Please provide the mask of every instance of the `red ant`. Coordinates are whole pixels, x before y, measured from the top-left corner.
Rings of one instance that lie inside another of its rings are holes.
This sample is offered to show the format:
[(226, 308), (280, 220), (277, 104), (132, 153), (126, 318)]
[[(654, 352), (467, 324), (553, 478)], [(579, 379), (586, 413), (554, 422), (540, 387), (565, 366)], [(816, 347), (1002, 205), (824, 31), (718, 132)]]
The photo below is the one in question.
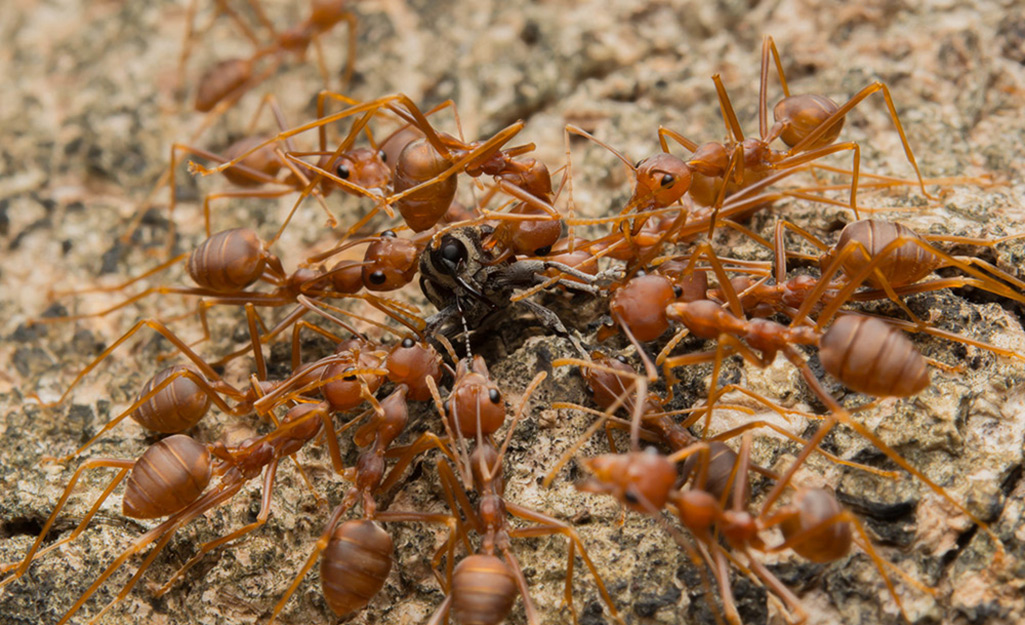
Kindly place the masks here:
[[(356, 55), (355, 15), (345, 8), (346, 0), (313, 0), (309, 17), (279, 33), (260, 6), (258, 0), (249, 0), (249, 5), (257, 16), (261, 26), (269, 32), (272, 40), (270, 44), (264, 45), (236, 11), (224, 0), (217, 0), (218, 13), (226, 13), (253, 44), (256, 50), (247, 58), (238, 57), (221, 61), (210, 68), (200, 79), (193, 107), (200, 112), (211, 112), (216, 108), (222, 111), (230, 107), (246, 93), (275, 73), (286, 54), (295, 55), (301, 62), (311, 44), (315, 45), (320, 72), (326, 84), (328, 75), (319, 38), (344, 21), (348, 28), (348, 53), (343, 80), (346, 84), (351, 79)], [(179, 67), (182, 74), (190, 52), (193, 38), (192, 17), (195, 12), (195, 0), (191, 1), (188, 9), (187, 30)], [(254, 71), (258, 63), (268, 57), (272, 57), (271, 65), (258, 75)]]
[[(105, 292), (118, 291), (180, 262), (187, 257), (186, 270), (198, 287), (151, 287), (115, 305), (101, 311), (61, 317), (40, 318), (36, 323), (51, 323), (103, 316), (139, 301), (152, 294), (177, 294), (202, 296), (197, 310), (204, 330), (204, 339), (209, 337), (205, 311), (212, 306), (250, 304), (257, 306), (279, 307), (295, 303), (300, 304), (265, 340), (277, 334), (312, 308), (307, 293), (315, 297), (344, 297), (364, 300), (417, 333), (423, 323), (409, 307), (370, 294), (332, 291), (330, 287), (334, 273), (301, 267), (289, 275), (285, 272), (279, 258), (270, 252), (254, 231), (242, 228), (219, 232), (202, 243), (192, 252), (180, 255), (121, 284), (78, 292), (98, 291)], [(245, 290), (256, 281), (268, 282), (276, 288), (268, 293)], [(391, 257), (383, 253), (381, 263), (390, 261)], [(224, 357), (228, 361), (245, 351)]]
[[(846, 424), (869, 441), (899, 466), (913, 475), (935, 492), (952, 503), (988, 533), (999, 546), (1000, 541), (984, 522), (951, 497), (945, 490), (911, 465), (870, 430), (851, 418), (849, 414), (822, 386), (795, 345), (818, 345), (820, 359), (824, 368), (851, 389), (875, 396), (905, 397), (918, 393), (930, 383), (924, 359), (901, 333), (877, 318), (854, 315), (840, 316), (824, 334), (808, 326), (784, 326), (770, 320), (758, 319), (748, 321), (723, 309), (716, 302), (700, 301), (671, 303), (666, 311), (670, 319), (685, 324), (691, 333), (701, 338), (717, 339), (716, 350), (669, 357), (662, 363), (668, 379), (674, 380), (669, 371), (676, 367), (710, 360), (714, 362), (708, 404), (708, 417), (718, 393), (716, 385), (723, 357), (735, 352), (749, 362), (763, 368), (772, 363), (777, 353), (781, 353), (796, 367), (805, 381), (831, 413), (798, 457), (799, 463), (815, 450), (829, 431), (839, 423)], [(781, 495), (782, 487), (778, 485), (770, 496), (770, 503)], [(783, 478), (783, 484), (796, 469), (796, 465)]]
[[(808, 617), (796, 595), (753, 555), (752, 551), (772, 552), (790, 549), (813, 562), (831, 562), (844, 556), (850, 551), (855, 531), (861, 537), (860, 545), (871, 557), (899, 608), (903, 606), (879, 556), (858, 519), (842, 508), (830, 491), (822, 489), (800, 489), (791, 505), (769, 512), (770, 502), (766, 503), (757, 517), (747, 512), (751, 438), (745, 434), (739, 454), (726, 447), (695, 443), (667, 457), (659, 455), (652, 450), (621, 455), (607, 455), (588, 459), (585, 464), (594, 476), (577, 487), (584, 491), (612, 494), (628, 508), (657, 516), (662, 508), (671, 503), (680, 521), (698, 541), (698, 549), (717, 580), (726, 618), (729, 623), (741, 623), (729, 582), (728, 562), (733, 562), (744, 571), (758, 579), (786, 604), (794, 622), (802, 622)], [(765, 545), (759, 533), (780, 525), (785, 542), (773, 547)], [(690, 488), (675, 488), (678, 478), (675, 463), (685, 458), (689, 461), (683, 471), (694, 479)], [(745, 565), (741, 565), (718, 541), (720, 535), (732, 549), (745, 554)], [(694, 549), (680, 536), (676, 539), (696, 559)], [(732, 507), (725, 505), (732, 495)], [(781, 480), (776, 487), (787, 484)]]
[[(460, 457), (459, 468), (463, 483), (471, 483), (479, 498), (476, 506), (471, 505), (469, 498), (447, 461), (440, 461), (437, 468), (452, 512), (460, 510), (466, 519), (465, 524), (481, 535), (481, 546), (477, 553), (462, 560), (455, 568), (449, 592), (428, 623), (438, 625), (451, 612), (458, 622), (496, 625), (504, 620), (511, 609), (517, 594), (522, 595), (528, 623), (537, 625), (539, 620), (517, 560), (510, 549), (510, 538), (563, 534), (570, 543), (565, 600), (577, 622), (572, 597), (572, 560), (577, 549), (596, 580), (601, 595), (614, 619), (621, 620), (602, 581), (581, 540), (572, 526), (549, 516), (511, 502), (504, 497), (502, 462), (513, 433), (531, 394), (547, 376), (544, 372), (538, 373), (528, 386), (499, 449), (492, 441), (492, 435), (504, 424), (505, 412), (501, 392), (491, 381), (483, 358), (476, 356), (471, 360), (460, 361), (452, 391), (444, 403), (438, 394), (435, 399), (438, 410), (443, 414), (447, 429), (454, 431)], [(535, 524), (522, 530), (509, 526), (507, 513)], [(476, 441), (472, 453), (467, 447), (467, 438)]]
[[(200, 551), (204, 553), (249, 532), (263, 524), (268, 519), (277, 467), (281, 459), (291, 455), (318, 434), (328, 417), (301, 404), (292, 408), (273, 432), (262, 437), (248, 440), (236, 447), (227, 447), (223, 444), (203, 445), (184, 435), (176, 435), (155, 443), (136, 460), (98, 458), (85, 462), (75, 473), (35, 542), (14, 573), (0, 583), (5, 585), (21, 577), (36, 558), (78, 537), (119, 483), (129, 478), (122, 509), (125, 515), (143, 519), (168, 517), (165, 521), (137, 538), (86, 590), (59, 621), (58, 625), (66, 624), (115, 572), (132, 556), (155, 544), (136, 572), (114, 599), (88, 622), (93, 623), (127, 595), (180, 527), (233, 498), (246, 483), (264, 473), (262, 505), (256, 521), (228, 535), (203, 545)], [(72, 533), (44, 549), (39, 548), (84, 471), (102, 467), (116, 468), (118, 472)], [(213, 478), (219, 479), (213, 488), (206, 488)]]
[[(434, 226), (449, 209), (454, 198), (457, 186), (456, 174), (463, 172), (473, 177), (494, 175), (501, 190), (558, 220), (559, 214), (544, 197), (551, 194), (552, 184), (547, 168), (534, 159), (517, 160), (518, 156), (533, 149), (533, 145), (502, 149), (523, 127), (523, 122), (514, 123), (485, 141), (466, 143), (444, 133), (439, 134), (428, 121), (425, 115), (406, 95), (398, 94), (359, 104), (347, 98), (325, 93), (321, 98), (336, 97), (351, 105), (347, 109), (281, 133), (266, 142), (280, 141), (305, 131), (324, 126), (349, 115), (373, 111), (386, 107), (424, 135), (424, 139), (412, 141), (404, 146), (395, 162), (391, 193), (379, 200), (379, 206), (395, 206), (402, 215), (407, 225), (416, 232), (424, 231)], [(194, 169), (203, 175), (225, 170), (241, 161), (247, 154), (243, 153), (232, 160), (210, 169), (194, 164)], [(332, 180), (337, 178), (330, 171), (314, 168), (319, 175)], [(250, 154), (263, 146), (250, 148)], [(524, 220), (535, 221), (523, 213)]]
[[(713, 77), (729, 136), (726, 144), (713, 142), (698, 145), (673, 131), (659, 127), (659, 137), (664, 153), (645, 160), (638, 167), (638, 188), (663, 189), (684, 185), (698, 204), (718, 207), (723, 198), (775, 171), (799, 167), (830, 154), (846, 150), (853, 151), (849, 208), (860, 218), (856, 199), (860, 172), (860, 148), (856, 142), (834, 143), (842, 129), (846, 114), (873, 93), (881, 92), (908, 159), (914, 169), (923, 194), (931, 199), (898, 115), (888, 88), (878, 81), (866, 86), (841, 106), (826, 97), (814, 94), (790, 95), (779, 54), (771, 35), (763, 40), (759, 97), (759, 138), (745, 139), (729, 98), (718, 74)], [(767, 90), (770, 53), (775, 62), (784, 97), (773, 109), (775, 123), (769, 128), (767, 121)], [(668, 154), (667, 135), (694, 153), (687, 162)], [(790, 148), (781, 152), (768, 147), (778, 137)]]

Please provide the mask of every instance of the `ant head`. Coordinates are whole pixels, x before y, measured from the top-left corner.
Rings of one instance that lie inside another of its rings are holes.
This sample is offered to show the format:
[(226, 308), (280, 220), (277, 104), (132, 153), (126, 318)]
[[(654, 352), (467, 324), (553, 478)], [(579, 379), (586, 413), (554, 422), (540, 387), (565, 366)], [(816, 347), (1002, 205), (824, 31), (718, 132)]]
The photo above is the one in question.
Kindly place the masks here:
[(370, 243), (366, 249), (361, 272), (363, 283), (369, 291), (385, 291), (397, 289), (409, 283), (416, 275), (421, 248), (414, 241), (397, 237), (390, 229)]
[(591, 479), (578, 485), (578, 489), (587, 492), (609, 493), (615, 496), (630, 509), (641, 512), (662, 509), (677, 478), (676, 466), (664, 456), (652, 450), (643, 452), (633, 452), (626, 454), (608, 454), (587, 459), (584, 466), (594, 475)]
[(692, 168), (680, 158), (668, 153), (658, 153), (639, 162), (637, 166), (637, 173), (635, 191), (628, 205), (638, 210), (647, 210), (668, 207), (680, 199), (690, 188), (692, 176)]
[(381, 158), (381, 152), (365, 148), (356, 148), (341, 155), (326, 169), (342, 180), (348, 181), (365, 189), (385, 189), (391, 184), (392, 172)]

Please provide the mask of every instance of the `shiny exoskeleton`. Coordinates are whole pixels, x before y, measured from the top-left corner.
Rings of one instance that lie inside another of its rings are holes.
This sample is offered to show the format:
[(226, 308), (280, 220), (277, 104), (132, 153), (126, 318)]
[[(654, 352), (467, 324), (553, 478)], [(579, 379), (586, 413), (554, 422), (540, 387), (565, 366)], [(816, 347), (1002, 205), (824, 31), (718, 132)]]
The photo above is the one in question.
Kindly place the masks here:
[[(464, 330), (474, 330), (493, 322), (514, 303), (521, 303), (537, 316), (542, 323), (562, 335), (568, 334), (560, 319), (547, 308), (528, 300), (513, 301), (515, 289), (527, 288), (545, 283), (547, 278), (541, 274), (545, 271), (554, 269), (585, 281), (589, 284), (595, 282), (595, 277), (561, 263), (545, 260), (517, 260), (511, 257), (501, 260), (483, 247), (482, 240), (493, 231), (489, 226), (457, 228), (434, 238), (420, 257), (420, 287), (426, 296), (440, 311), (427, 319), (427, 334), (438, 333), (452, 337)], [(571, 283), (567, 281), (565, 286), (588, 291), (587, 284)]]

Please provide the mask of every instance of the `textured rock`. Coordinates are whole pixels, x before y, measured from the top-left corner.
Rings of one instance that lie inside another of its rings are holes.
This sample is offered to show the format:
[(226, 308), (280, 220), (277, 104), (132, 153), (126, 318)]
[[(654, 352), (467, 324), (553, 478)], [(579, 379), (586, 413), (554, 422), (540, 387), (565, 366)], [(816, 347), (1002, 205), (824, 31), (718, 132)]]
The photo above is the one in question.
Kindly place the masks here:
[[(987, 237), (1022, 232), (1025, 179), (1019, 146), (1025, 144), (1023, 13), (1008, 1), (871, 2), (847, 9), (820, 0), (704, 3), (633, 0), (540, 2), (386, 0), (353, 3), (359, 18), (357, 76), (347, 94), (364, 100), (401, 90), (426, 106), (455, 99), (466, 137), (484, 136), (522, 117), (528, 125), (516, 142), (537, 142), (539, 158), (557, 168), (565, 159), (562, 127), (569, 122), (585, 127), (635, 161), (656, 151), (659, 123), (700, 142), (725, 136), (711, 75), (720, 72), (746, 132), (755, 133), (761, 35), (775, 36), (792, 91), (823, 93), (841, 102), (875, 79), (887, 84), (925, 176), (992, 176), (993, 185), (944, 188), (935, 202), (914, 188), (864, 194), (861, 203), (930, 234)], [(51, 312), (49, 291), (115, 283), (159, 262), (167, 231), (164, 190), (130, 241), (120, 239), (166, 165), (172, 141), (189, 142), (201, 119), (182, 107), (176, 76), (186, 10), (178, 3), (91, 3), (54, 0), (20, 4), (2, 20), (0, 171), (0, 415), (0, 562), (16, 560), (37, 534), (75, 468), (38, 464), (42, 455), (69, 453), (130, 402), (170, 345), (146, 332), (89, 376), (61, 407), (39, 408), (26, 395), (55, 399), (76, 373), (138, 318), (187, 311), (180, 297), (155, 298), (104, 318), (29, 327), (25, 322)], [(915, 336), (915, 344), (930, 357), (963, 370), (932, 369), (933, 386), (911, 400), (883, 401), (856, 417), (991, 525), (1008, 553), (996, 562), (992, 542), (960, 513), (913, 478), (881, 479), (815, 459), (798, 475), (802, 485), (832, 484), (873, 535), (884, 558), (937, 591), (935, 598), (897, 580), (908, 617), (919, 623), (1016, 623), (1025, 618), (1025, 486), (1021, 481), (1025, 420), (1023, 363), (934, 337)], [(582, 470), (573, 462), (548, 489), (538, 480), (593, 418), (547, 407), (554, 401), (587, 402), (580, 379), (570, 368), (557, 368), (534, 397), (506, 460), (510, 499), (576, 524), (626, 621), (633, 623), (698, 623), (713, 619), (700, 574), (658, 525), (633, 513), (622, 523), (614, 501), (575, 492)], [(212, 553), (161, 600), (151, 593), (202, 544), (252, 520), (260, 506), (256, 486), (180, 531), (137, 588), (100, 622), (237, 624), (266, 618), (307, 555), (327, 516), (290, 465), (280, 471), (271, 520), (239, 545)], [(129, 542), (153, 524), (124, 519), (115, 494), (80, 539), (36, 563), (24, 578), (0, 591), (0, 623), (54, 623)], [(840, 564), (821, 566), (773, 555), (770, 568), (802, 597), (813, 622), (877, 624), (901, 620), (870, 558), (858, 552)], [(444, 528), (391, 523), (398, 563), (380, 595), (352, 623), (424, 622), (444, 596), (430, 572), (429, 557), (444, 538)], [(1021, 307), (971, 289), (911, 297), (911, 310), (942, 328), (1025, 353)], [(567, 342), (546, 336), (523, 340), (527, 325), (509, 324), (509, 330), (483, 347), (510, 401), (554, 358), (573, 354)], [(631, 192), (626, 170), (603, 149), (573, 140), (574, 203), (579, 213), (596, 216), (617, 210)], [(865, 170), (908, 178), (913, 175), (879, 94), (850, 113), (842, 137), (859, 142)], [(571, 621), (561, 602), (567, 550), (563, 538), (519, 539), (514, 545), (544, 623)], [(819, 405), (786, 362), (762, 371), (730, 362), (723, 376), (797, 409)], [(311, 118), (319, 74), (313, 63), (291, 64), (256, 91), (275, 93), (292, 125)], [(850, 215), (840, 208), (792, 202), (759, 214), (750, 225), (767, 235), (777, 217), (790, 220), (831, 242)], [(184, 74), (189, 95), (204, 68), (251, 46), (223, 17), (198, 39)], [(215, 228), (249, 225), (269, 237), (292, 202), (225, 202), (214, 214)], [(190, 250), (201, 238), (199, 194), (225, 188), (222, 182), (189, 178), (179, 169), (178, 247)], [(389, 503), (392, 509), (445, 509), (430, 460), (422, 462)], [(307, 206), (276, 248), (289, 267), (327, 238), (318, 209)], [(281, 617), (284, 623), (334, 623), (312, 571)], [(260, 98), (253, 92), (195, 143), (219, 149), (245, 132)], [(89, 456), (136, 458), (153, 438), (127, 421), (90, 449)], [(735, 591), (746, 623), (780, 622), (779, 610), (758, 587), (735, 575)], [(573, 594), (582, 624), (610, 623), (588, 571), (577, 562)], [(827, 438), (830, 451), (863, 463), (892, 467), (869, 443), (841, 427)], [(53, 536), (69, 533), (110, 478), (90, 475), (57, 521)], [(300, 454), (320, 493), (335, 504), (347, 485), (333, 476), (322, 448)], [(1025, 244), (1015, 240), (987, 250), (957, 245), (956, 253), (976, 253), (1020, 278)], [(215, 312), (206, 353), (218, 353), (245, 336), (236, 311)], [(798, 451), (775, 437), (756, 438), (756, 461), (781, 469)], [(687, 407), (704, 395), (710, 367), (686, 370), (675, 407)], [(193, 433), (202, 440), (263, 425), (210, 416)], [(53, 299), (72, 313), (98, 310), (121, 296), (97, 293)], [(137, 561), (113, 578), (80, 614), (87, 619), (129, 578)], [(342, 29), (324, 38), (333, 75), (343, 65), (345, 36)], [(269, 1), (266, 10), (280, 24), (307, 11)], [(767, 260), (767, 251), (735, 238), (731, 255)], [(331, 205), (338, 215), (355, 215), (360, 202), (332, 196)], [(597, 436), (581, 447), (581, 457), (608, 451), (607, 441)], [(161, 275), (160, 284), (185, 284), (180, 266)], [(433, 411), (422, 407), (414, 430), (430, 427)], [(180, 322), (186, 341), (200, 338), (192, 322)], [(241, 363), (227, 374), (244, 380), (250, 363)], [(209, 22), (211, 7), (200, 6), (198, 24)], [(867, 399), (848, 392), (845, 401), (855, 406)], [(839, 383), (826, 379), (830, 392), (845, 393)], [(780, 93), (770, 76), (770, 103)], [(808, 423), (787, 426), (806, 436)], [(510, 621), (525, 622), (518, 604)], [(551, 301), (563, 313), (576, 307)]]

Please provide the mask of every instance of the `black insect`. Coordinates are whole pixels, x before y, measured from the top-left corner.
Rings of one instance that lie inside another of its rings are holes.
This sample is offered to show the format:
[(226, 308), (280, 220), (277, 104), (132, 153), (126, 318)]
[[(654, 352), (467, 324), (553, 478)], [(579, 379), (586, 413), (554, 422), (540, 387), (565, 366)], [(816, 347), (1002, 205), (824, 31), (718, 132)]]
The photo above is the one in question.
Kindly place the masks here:
[[(502, 259), (499, 251), (486, 250), (481, 242), (494, 231), (491, 226), (472, 226), (444, 232), (432, 240), (420, 258), (420, 288), (439, 311), (427, 319), (426, 334), (431, 335), (439, 334), (450, 337), (487, 327), (502, 318), (514, 304), (521, 304), (532, 312), (542, 324), (577, 344), (577, 340), (568, 331), (555, 313), (541, 305), (515, 295), (517, 289), (527, 289), (550, 283), (561, 283), (569, 288), (594, 293), (598, 290), (594, 285), (602, 276), (593, 276), (558, 262), (538, 259), (517, 259), (512, 256)], [(586, 282), (554, 280), (542, 274), (551, 269)]]

